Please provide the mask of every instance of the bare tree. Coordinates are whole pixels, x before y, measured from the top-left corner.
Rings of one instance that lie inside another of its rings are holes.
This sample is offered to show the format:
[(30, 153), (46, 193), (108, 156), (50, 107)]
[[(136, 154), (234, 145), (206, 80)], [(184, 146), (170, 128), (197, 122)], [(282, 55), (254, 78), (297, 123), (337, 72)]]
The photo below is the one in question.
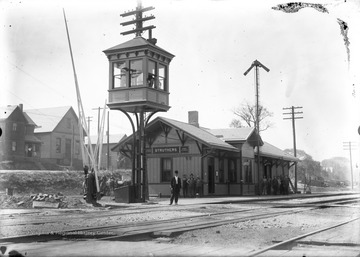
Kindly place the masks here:
[[(230, 127), (238, 128), (240, 127), (244, 127), (242, 124), (242, 121), (246, 123), (246, 125), (245, 126), (251, 127), (255, 127), (256, 117), (255, 112), (256, 114), (256, 107), (255, 105), (251, 105), (247, 102), (238, 107), (234, 109), (233, 108), (233, 112), (237, 117), (238, 115), (239, 119), (233, 119), (231, 123), (230, 122)], [(273, 126), (274, 125), (270, 122), (265, 119), (272, 117), (273, 113), (269, 111), (264, 107), (261, 105), (259, 105), (259, 128), (260, 132), (264, 131)]]

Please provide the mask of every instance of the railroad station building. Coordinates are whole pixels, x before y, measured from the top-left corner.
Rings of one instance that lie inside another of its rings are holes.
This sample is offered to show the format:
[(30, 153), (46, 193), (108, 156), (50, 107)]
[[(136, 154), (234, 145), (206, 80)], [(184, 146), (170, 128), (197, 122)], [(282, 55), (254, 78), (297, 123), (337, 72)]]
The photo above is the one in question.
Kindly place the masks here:
[[(280, 149), (262, 140), (254, 128), (207, 129), (199, 126), (198, 111), (190, 111), (188, 123), (162, 117), (157, 117), (146, 126), (146, 167), (150, 195), (156, 195), (160, 194), (166, 196), (170, 195), (170, 189), (169, 184), (175, 170), (179, 171), (181, 179), (185, 173), (189, 179), (191, 173), (195, 177), (200, 177), (203, 183), (202, 191), (203, 195), (223, 196), (228, 195), (236, 196), (247, 195), (254, 195), (258, 193), (259, 179), (284, 175), (289, 175), (289, 169), (299, 160)], [(111, 151), (117, 151), (131, 159), (132, 155), (133, 135), (120, 141)], [(256, 159), (257, 153), (256, 147), (258, 138), (260, 143), (260, 169), (258, 175)]]

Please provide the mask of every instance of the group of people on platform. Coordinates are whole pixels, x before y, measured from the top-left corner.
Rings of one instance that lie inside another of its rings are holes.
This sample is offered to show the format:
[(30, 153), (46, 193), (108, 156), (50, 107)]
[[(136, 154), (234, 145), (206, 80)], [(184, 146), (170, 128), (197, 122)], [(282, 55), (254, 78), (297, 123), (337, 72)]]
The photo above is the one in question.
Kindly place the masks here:
[(191, 198), (198, 197), (202, 196), (202, 181), (198, 175), (196, 179), (195, 179), (194, 175), (191, 173), (188, 179), (186, 174), (183, 175), (183, 180), (182, 178), (183, 184), (182, 190), (183, 192), (183, 197), (186, 198), (190, 197)]
[(191, 198), (198, 197), (202, 196), (202, 181), (199, 176), (195, 179), (194, 175), (191, 173), (189, 178), (188, 179), (186, 174), (183, 175), (183, 179), (180, 179), (178, 175), (179, 175), (177, 169), (174, 173), (174, 177), (171, 179), (170, 188), (171, 189), (170, 206), (175, 200), (175, 205), (177, 205), (178, 200), (180, 193), (180, 189), (184, 190), (183, 191), (183, 196), (184, 198), (191, 197)]
[(263, 195), (288, 195), (289, 193), (289, 188), (290, 180), (288, 176), (279, 175), (281, 176), (274, 177), (272, 178), (264, 176), (262, 181), (261, 182), (261, 187), (260, 194)]

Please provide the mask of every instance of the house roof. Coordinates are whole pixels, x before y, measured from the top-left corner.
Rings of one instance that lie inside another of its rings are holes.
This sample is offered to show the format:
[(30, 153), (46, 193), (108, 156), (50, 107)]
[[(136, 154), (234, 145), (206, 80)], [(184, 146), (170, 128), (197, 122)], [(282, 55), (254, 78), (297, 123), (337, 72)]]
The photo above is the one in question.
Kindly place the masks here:
[(37, 126), (35, 122), (30, 118), (28, 114), (24, 112), (25, 113), (23, 113), (28, 123), (28, 124), (32, 125)]
[[(126, 134), (110, 134), (109, 137), (109, 144), (116, 144), (120, 142), (123, 138), (126, 138)], [(96, 145), (97, 143), (98, 138), (97, 135), (93, 135), (95, 136), (90, 136), (90, 140), (92, 145)], [(107, 137), (105, 134), (103, 137), (103, 144), (107, 144)], [(85, 144), (88, 144), (88, 137), (85, 137)]]
[(39, 126), (35, 129), (35, 133), (37, 133), (52, 132), (56, 127), (65, 115), (72, 107), (70, 106), (65, 106), (61, 107), (45, 108), (38, 109), (34, 109), (26, 110), (25, 113), (30, 117), (32, 121), (36, 123)]
[(28, 142), (37, 143), (41, 143), (42, 141), (35, 136), (33, 135), (25, 135), (25, 141)]
[(144, 46), (148, 47), (153, 48), (162, 52), (166, 53), (166, 54), (171, 56), (171, 58), (175, 56), (174, 55), (159, 47), (151, 43), (144, 38), (142, 37), (135, 37), (135, 38), (105, 50), (102, 52), (107, 53), (116, 52), (120, 50), (124, 50), (124, 51), (133, 49), (140, 48)]
[(18, 106), (16, 105), (8, 105), (6, 106), (0, 106), (0, 120), (4, 120), (8, 118)]
[[(270, 143), (264, 142), (264, 145), (260, 146), (260, 155), (263, 156), (280, 159), (279, 158), (289, 161), (295, 161), (297, 162), (301, 160), (291, 155), (272, 145)], [(255, 154), (257, 153), (256, 146), (255, 148)]]

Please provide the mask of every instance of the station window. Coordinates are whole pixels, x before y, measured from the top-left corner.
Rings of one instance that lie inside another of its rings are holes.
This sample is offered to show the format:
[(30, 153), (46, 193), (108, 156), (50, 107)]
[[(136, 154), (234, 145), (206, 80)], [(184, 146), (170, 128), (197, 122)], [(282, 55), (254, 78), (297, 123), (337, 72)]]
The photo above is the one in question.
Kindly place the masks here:
[(219, 173), (218, 175), (219, 179), (219, 183), (224, 183), (224, 159), (220, 159), (219, 162)]
[(117, 62), (113, 64), (113, 88), (126, 87), (127, 85), (127, 71), (126, 64), (123, 60), (122, 62)]
[(245, 179), (245, 183), (251, 183), (253, 182), (252, 173), (252, 164), (250, 160), (249, 160), (245, 162), (244, 163), (244, 167), (243, 165), (244, 169)]
[(228, 176), (229, 181), (232, 182), (236, 182), (237, 178), (236, 177), (236, 160), (234, 159), (229, 159)]
[(17, 123), (13, 123), (12, 130), (15, 131), (17, 130)]
[(143, 64), (142, 60), (132, 60), (134, 61), (130, 61), (130, 66), (129, 68), (131, 80), (131, 87), (134, 86), (142, 86), (143, 84), (143, 76), (144, 78), (143, 72), (143, 68), (142, 64)]
[(56, 138), (56, 153), (61, 153), (61, 138)]
[(172, 177), (172, 158), (161, 158), (161, 182), (170, 182)]

